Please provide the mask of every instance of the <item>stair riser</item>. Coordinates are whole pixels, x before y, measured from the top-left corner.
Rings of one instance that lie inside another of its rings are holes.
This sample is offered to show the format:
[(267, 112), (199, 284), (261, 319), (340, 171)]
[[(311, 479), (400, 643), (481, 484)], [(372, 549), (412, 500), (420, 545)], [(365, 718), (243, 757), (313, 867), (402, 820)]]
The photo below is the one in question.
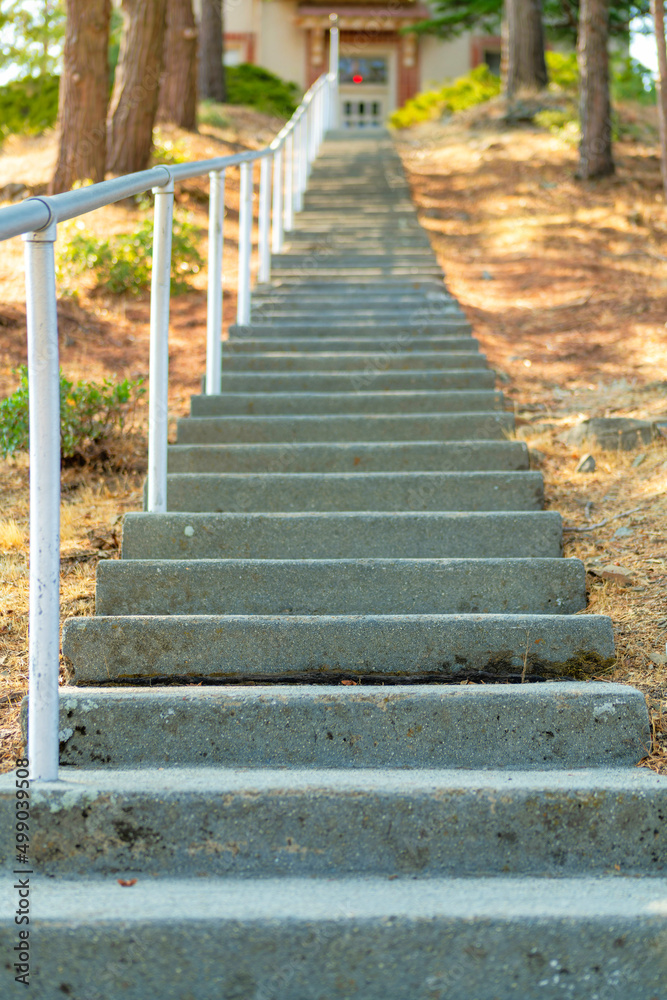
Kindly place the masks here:
[(543, 508), (543, 484), (541, 474), (536, 472), (350, 473), (269, 473), (264, 474), (206, 473), (169, 473), (167, 480), (167, 509), (171, 511), (213, 512), (392, 511), (537, 511)]
[[(452, 390), (420, 396), (403, 390), (399, 395), (380, 392), (322, 393), (305, 391), (300, 392), (285, 386), (283, 391), (276, 392), (260, 384), (257, 391), (237, 392), (228, 389), (228, 378), (223, 376), (221, 396), (192, 397), (192, 416), (210, 416), (243, 414), (256, 415), (383, 413), (485, 412), (503, 408), (503, 395), (490, 389), (466, 389), (457, 387)], [(466, 378), (451, 380), (465, 385)]]
[(244, 354), (236, 352), (224, 359), (225, 370), (229, 372), (254, 371), (303, 371), (307, 372), (328, 371), (337, 372), (350, 371), (373, 375), (377, 372), (394, 371), (436, 370), (440, 371), (472, 369), (486, 369), (486, 357), (478, 352), (465, 353), (453, 352), (445, 354), (438, 352), (427, 353), (411, 352), (407, 354), (389, 354), (385, 352), (352, 355), (338, 354), (325, 355), (309, 354), (304, 355), (290, 354)]
[(426, 440), (433, 441), (460, 441), (476, 438), (487, 440), (504, 440), (514, 427), (513, 415), (498, 412), (486, 414), (432, 414), (426, 417), (410, 416), (387, 416), (261, 417), (184, 418), (177, 422), (177, 440), (179, 444), (266, 443), (368, 442)]
[[(267, 323), (262, 321), (242, 326), (230, 326), (229, 331), (230, 337), (243, 339), (245, 337), (286, 337), (290, 338), (335, 337), (352, 337), (375, 338), (378, 345), (384, 349), (387, 339), (408, 345), (418, 338), (424, 336), (446, 336), (467, 334), (471, 333), (471, 325), (463, 319), (445, 319), (413, 326), (391, 321), (380, 324), (356, 320), (353, 324), (339, 323), (332, 324), (314, 315), (309, 321)], [(477, 350), (476, 346), (471, 350)]]
[(195, 561), (108, 561), (99, 564), (97, 577), (96, 610), (99, 615), (158, 614), (267, 615), (416, 614), (480, 613), (575, 614), (585, 608), (585, 569), (579, 560), (389, 560), (329, 561), (213, 560)]
[(505, 685), (368, 687), (314, 686), (248, 687), (72, 688), (60, 689), (61, 764), (95, 768), (102, 760), (111, 767), (179, 765), (183, 766), (272, 767), (278, 758), (283, 768), (469, 768), (532, 769), (634, 766), (644, 755), (650, 736), (646, 706), (640, 693), (616, 686), (567, 682), (526, 688)]
[[(315, 917), (265, 920), (260, 913), (242, 919), (225, 913), (211, 916), (209, 898), (198, 896), (198, 879), (165, 893), (165, 905), (153, 919), (132, 920), (125, 897), (129, 891), (113, 885), (112, 890), (122, 895), (123, 906), (106, 920), (96, 911), (87, 927), (57, 917), (57, 903), (48, 922), (36, 918), (33, 934), (40, 955), (30, 982), (39, 1000), (62, 1000), (62, 984), (75, 1000), (184, 1000), (209, 1000), (213, 997), (283, 1000), (312, 1000), (315, 982), (320, 996), (335, 1000), (517, 1000), (563, 1000), (563, 971), (574, 996), (642, 1000), (656, 996), (656, 975), (663, 977), (663, 966), (646, 959), (665, 954), (665, 932), (663, 918), (641, 911), (629, 916), (604, 910), (587, 917), (569, 917), (565, 912), (550, 920), (525, 912), (475, 920), (416, 911), (387, 918), (382, 912), (360, 918), (344, 910)], [(4, 954), (9, 954), (17, 939), (13, 923), (3, 933)], [(11, 996), (14, 970), (0, 969), (0, 984)], [(188, 916), (182, 918), (182, 893), (189, 896)], [(80, 898), (86, 887), (72, 887), (73, 901)], [(650, 897), (657, 908), (663, 886)], [(243, 897), (242, 883), (230, 891)], [(281, 894), (275, 882), (266, 891)]]
[[(150, 781), (140, 775), (136, 789), (118, 772), (93, 778), (99, 789), (71, 781), (31, 788), (31, 864), (49, 875), (96, 874), (166, 874), (184, 876), (277, 877), (415, 875), (435, 877), (510, 875), (556, 876), (610, 872), (617, 865), (624, 874), (662, 875), (667, 867), (667, 783), (635, 782), (632, 770), (626, 781), (605, 788), (603, 780), (571, 777), (571, 788), (561, 787), (552, 771), (547, 782), (539, 771), (535, 776), (494, 773), (498, 787), (478, 786), (475, 772), (458, 786), (429, 771), (358, 774), (321, 786), (322, 775), (293, 772), (294, 778), (272, 772), (268, 785), (251, 774), (209, 770), (191, 774), (194, 787), (167, 778), (163, 788), (158, 774)], [(0, 796), (0, 824), (10, 830), (16, 805), (10, 792)], [(0, 845), (0, 867), (12, 868), (14, 856)]]
[(448, 472), (471, 471), (527, 471), (529, 467), (528, 451), (522, 442), (482, 442), (433, 444), (418, 442), (401, 445), (293, 445), (286, 447), (278, 445), (170, 445), (168, 456), (170, 473), (246, 473), (278, 472), (289, 473), (325, 473), (439, 471)]
[[(347, 338), (283, 338), (277, 337), (236, 339), (223, 342), (223, 360), (235, 352), (247, 353), (282, 352), (288, 353), (315, 352), (334, 352), (367, 353), (394, 349), (390, 339), (383, 342), (378, 338), (351, 336)], [(478, 342), (474, 338), (452, 335), (427, 338), (410, 338), (401, 343), (401, 352), (409, 353), (413, 351), (447, 353), (451, 351), (457, 352), (472, 353), (479, 350)]]
[[(365, 370), (357, 372), (246, 372), (228, 373), (223, 359), (223, 370), (221, 388), (223, 395), (230, 393), (272, 393), (309, 394), (332, 393), (359, 396), (371, 392), (375, 394), (397, 392), (407, 393), (422, 392), (438, 393), (464, 390), (471, 391), (478, 389), (484, 391), (493, 390), (495, 381), (494, 373), (481, 369), (471, 369), (467, 371), (382, 371), (370, 366)], [(388, 412), (383, 408), (376, 404), (376, 412)], [(489, 409), (496, 408), (493, 398)], [(415, 397), (415, 405), (419, 407), (419, 397)], [(425, 412), (439, 412), (436, 408)]]
[(343, 678), (373, 681), (389, 680), (458, 682), (470, 678), (492, 681), (567, 677), (581, 678), (604, 674), (613, 662), (614, 646), (610, 620), (597, 616), (507, 616), (444, 615), (340, 617), (245, 616), (142, 617), (133, 613), (132, 618), (73, 618), (64, 624), (62, 651), (73, 667), (73, 681), (78, 684), (97, 684), (130, 679), (208, 677), (217, 683), (250, 681), (335, 683)]

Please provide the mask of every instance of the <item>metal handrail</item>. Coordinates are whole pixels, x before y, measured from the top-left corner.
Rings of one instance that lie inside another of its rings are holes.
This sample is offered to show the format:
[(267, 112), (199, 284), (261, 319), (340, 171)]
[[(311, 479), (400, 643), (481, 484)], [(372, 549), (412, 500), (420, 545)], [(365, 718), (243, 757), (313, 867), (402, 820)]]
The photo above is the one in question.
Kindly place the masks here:
[(60, 526), (60, 389), (54, 245), (59, 223), (152, 189), (155, 196), (152, 272), (151, 278), (147, 511), (167, 511), (168, 342), (174, 183), (208, 174), (210, 182), (206, 394), (221, 392), (222, 269), (225, 170), (240, 167), (239, 258), (237, 323), (250, 323), (254, 163), (261, 162), (259, 201), (259, 280), (270, 280), (271, 254), (281, 251), (285, 232), (293, 228), (294, 211), (301, 209), (310, 167), (327, 130), (337, 125), (338, 59), (338, 22), (332, 17), (329, 70), (312, 85), (289, 121), (268, 146), (260, 150), (170, 166), (163, 165), (52, 196), (29, 198), (20, 204), (0, 210), (0, 241), (22, 235), (25, 245), (30, 441), (30, 508), (28, 753), (32, 780), (55, 780), (58, 776), (58, 723)]

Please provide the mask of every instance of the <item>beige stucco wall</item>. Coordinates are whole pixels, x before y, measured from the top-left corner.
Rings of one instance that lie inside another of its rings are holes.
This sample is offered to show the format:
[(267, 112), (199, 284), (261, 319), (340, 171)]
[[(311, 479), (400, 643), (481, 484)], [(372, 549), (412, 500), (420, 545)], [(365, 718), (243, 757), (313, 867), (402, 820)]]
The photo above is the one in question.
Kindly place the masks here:
[(470, 35), (466, 34), (456, 39), (448, 41), (443, 41), (432, 36), (422, 36), (420, 43), (421, 61), (420, 65), (421, 89), (428, 89), (433, 83), (440, 83), (445, 79), (464, 75), (469, 71), (471, 54)]

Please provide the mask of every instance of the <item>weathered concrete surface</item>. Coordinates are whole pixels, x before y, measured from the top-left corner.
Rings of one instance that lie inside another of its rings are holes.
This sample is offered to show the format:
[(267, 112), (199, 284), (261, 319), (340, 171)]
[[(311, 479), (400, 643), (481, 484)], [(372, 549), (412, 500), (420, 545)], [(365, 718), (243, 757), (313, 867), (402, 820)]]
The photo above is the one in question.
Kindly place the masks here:
[(170, 446), (168, 454), (169, 471), (173, 473), (264, 472), (376, 472), (437, 471), (457, 472), (466, 471), (529, 471), (529, 452), (524, 442), (513, 441), (473, 442), (444, 442), (306, 443), (286, 445), (279, 444), (181, 445)]
[[(367, 768), (363, 770), (190, 767), (63, 772), (60, 781), (32, 784), (30, 803), (30, 854), (33, 867), (55, 874), (127, 873), (257, 877), (267, 873), (285, 876), (336, 876), (341, 874), (447, 876), (604, 874), (618, 865), (624, 874), (661, 875), (667, 866), (667, 781), (647, 769), (630, 768), (563, 771), (521, 771)], [(12, 774), (0, 777), (0, 827), (8, 830), (15, 821), (15, 780)], [(11, 870), (15, 865), (15, 846), (5, 841), (0, 848), (0, 867)]]
[(496, 613), (574, 614), (585, 607), (585, 568), (578, 559), (457, 559), (211, 560), (109, 560), (98, 564), (96, 610), (103, 615), (154, 614), (286, 614), (290, 615)]
[(369, 332), (366, 336), (356, 335), (351, 331), (346, 335), (340, 334), (336, 337), (282, 337), (278, 334), (262, 338), (252, 337), (229, 339), (223, 342), (223, 358), (235, 352), (248, 353), (266, 350), (271, 351), (297, 353), (316, 351), (332, 352), (341, 351), (352, 353), (369, 353), (386, 350), (390, 351), (399, 349), (403, 352), (456, 352), (471, 353), (479, 351), (479, 342), (472, 337), (454, 333), (428, 336), (413, 335), (399, 338), (371, 336)]
[(399, 513), (351, 512), (217, 514), (205, 513), (127, 514), (124, 519), (122, 549), (123, 559), (228, 558), (451, 558), (557, 557), (562, 555), (562, 523), (559, 513), (537, 512), (450, 513), (442, 512)]
[(339, 685), (217, 686), (126, 688), (60, 688), (61, 763), (81, 767), (110, 766), (219, 765), (229, 767), (271, 767), (279, 760), (282, 767), (365, 768), (369, 767), (539, 769), (635, 765), (644, 755), (650, 736), (648, 713), (642, 694), (626, 686), (600, 683), (557, 682), (527, 685), (419, 685), (344, 687)]
[[(336, 353), (312, 352), (299, 355), (292, 352), (276, 353), (265, 352), (261, 354), (233, 352), (226, 360), (225, 369), (232, 372), (249, 371), (359, 371), (378, 364), (378, 353)], [(455, 370), (486, 368), (486, 357), (478, 352), (449, 352), (445, 357), (439, 352), (413, 352), (404, 356), (399, 353), (381, 356), (382, 370)]]
[(375, 511), (408, 511), (431, 510), (448, 511), (540, 510), (543, 505), (543, 479), (539, 472), (362, 472), (340, 473), (170, 473), (167, 485), (167, 509), (205, 512), (370, 510)]
[[(466, 371), (450, 370), (421, 370), (385, 371), (382, 366), (382, 355), (378, 354), (375, 362), (356, 372), (300, 372), (273, 371), (261, 372), (228, 372), (223, 360), (222, 393), (239, 392), (344, 393), (360, 395), (367, 392), (442, 392), (457, 388), (492, 390), (495, 382), (495, 374), (486, 369), (480, 368)], [(494, 409), (494, 400), (490, 400), (487, 409)], [(384, 406), (379, 406), (377, 412), (384, 412)]]
[(177, 421), (177, 440), (179, 444), (200, 443), (236, 443), (300, 441), (306, 442), (355, 441), (467, 440), (473, 437), (489, 440), (503, 440), (514, 430), (514, 419), (511, 413), (492, 412), (485, 414), (430, 414), (425, 416), (403, 415), (380, 415), (260, 417), (220, 417), (184, 418)]
[[(659, 435), (655, 425), (660, 421), (641, 420), (615, 417), (611, 418), (596, 417), (580, 422), (560, 436), (568, 443), (578, 445), (589, 442), (604, 450), (632, 450), (650, 442)], [(666, 417), (663, 422), (667, 422)]]
[[(313, 983), (321, 996), (336, 1000), (560, 1000), (567, 998), (642, 1000), (659, 996), (667, 974), (666, 879), (583, 878), (425, 879), (400, 878), (284, 879), (269, 877), (258, 879), (146, 879), (126, 889), (113, 878), (58, 881), (34, 876), (34, 939), (40, 951), (32, 982), (38, 1000), (148, 1000), (278, 997), (282, 1000), (314, 1000)], [(2, 886), (2, 949), (8, 955), (16, 942), (16, 928), (10, 920), (16, 901), (8, 878)], [(0, 966), (0, 986), (10, 998), (19, 989), (5, 963)]]
[(356, 336), (377, 338), (378, 342), (388, 338), (400, 338), (410, 339), (414, 337), (470, 333), (472, 326), (465, 318), (441, 318), (427, 323), (407, 324), (400, 321), (386, 322), (379, 324), (368, 321), (360, 321), (353, 317), (346, 322), (332, 323), (314, 316), (307, 320), (301, 320), (297, 322), (275, 324), (260, 320), (244, 326), (234, 325), (229, 327), (229, 338), (265, 337), (311, 338), (316, 335), (325, 337)]
[[(233, 414), (260, 414), (265, 415), (373, 413), (413, 413), (490, 411), (503, 408), (503, 394), (490, 388), (455, 388), (439, 392), (385, 391), (319, 392), (315, 391), (295, 392), (261, 391), (265, 387), (257, 386), (260, 392), (224, 392), (224, 379), (222, 395), (194, 397), (205, 401), (192, 406), (192, 416), (211, 416)], [(373, 390), (372, 382), (367, 389)]]
[(249, 680), (323, 682), (345, 678), (455, 681), (471, 677), (488, 681), (507, 679), (558, 677), (584, 678), (605, 673), (614, 662), (613, 630), (605, 616), (492, 614), (476, 615), (282, 615), (155, 615), (143, 616), (133, 611), (126, 617), (71, 618), (64, 624), (63, 653), (73, 669), (73, 683), (97, 684), (132, 678), (177, 677), (210, 677), (220, 682)]

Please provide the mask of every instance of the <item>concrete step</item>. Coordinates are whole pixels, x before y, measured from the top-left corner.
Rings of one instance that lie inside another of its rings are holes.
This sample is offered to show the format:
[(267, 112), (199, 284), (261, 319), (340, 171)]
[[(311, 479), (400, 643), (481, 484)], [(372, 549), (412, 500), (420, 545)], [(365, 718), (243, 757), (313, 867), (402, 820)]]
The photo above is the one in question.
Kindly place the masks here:
[[(417, 412), (443, 412), (440, 405), (434, 405), (431, 410), (423, 405), (428, 396), (439, 402), (442, 394), (457, 389), (493, 390), (496, 374), (485, 368), (438, 370), (381, 370), (382, 359), (379, 355), (377, 364), (358, 371), (333, 372), (324, 370), (314, 372), (300, 371), (229, 371), (223, 357), (222, 393), (266, 393), (311, 394), (359, 395), (373, 393), (381, 404), (376, 408), (377, 413), (390, 412), (397, 404), (384, 406), (384, 395), (407, 393), (414, 396), (415, 402), (413, 410)], [(485, 409), (492, 410), (502, 400), (499, 392)]]
[(526, 443), (516, 441), (474, 442), (422, 442), (293, 444), (287, 447), (279, 444), (219, 445), (175, 445), (169, 447), (169, 471), (173, 473), (216, 472), (254, 473), (269, 472), (316, 472), (327, 473), (433, 471), (523, 471), (530, 469)]
[(450, 558), (558, 557), (562, 555), (562, 527), (560, 515), (554, 512), (539, 511), (520, 513), (450, 513), (436, 512), (408, 513), (348, 512), (219, 514), (205, 513), (126, 514), (123, 523), (123, 559), (290, 558)]
[[(87, 1000), (185, 1000), (209, 1000), (213, 997), (311, 1000), (315, 983), (319, 996), (339, 1000), (402, 1000), (432, 997), (462, 1000), (563, 1000), (564, 996), (637, 1000), (659, 997), (664, 969), (666, 879), (637, 880), (598, 875), (587, 878), (423, 879), (374, 877), (306, 879), (143, 878), (139, 887), (125, 888), (114, 878), (56, 880), (32, 876), (34, 918), (39, 935), (40, 961), (30, 982), (39, 1000), (61, 1000), (63, 994)], [(4, 879), (3, 892), (2, 945), (8, 955), (17, 941), (13, 913), (17, 903), (11, 879)], [(8, 960), (0, 968), (0, 986), (11, 997), (15, 972)]]
[(455, 352), (472, 353), (479, 350), (478, 341), (471, 337), (458, 334), (445, 334), (437, 336), (406, 336), (397, 343), (395, 338), (388, 337), (383, 341), (377, 337), (365, 336), (351, 336), (328, 337), (320, 336), (294, 338), (277, 336), (249, 337), (223, 341), (223, 359), (230, 354), (237, 352), (245, 353), (256, 352), (280, 352), (297, 353), (320, 352), (369, 353), (401, 351), (407, 353), (413, 352), (440, 353)]
[[(583, 680), (605, 674), (614, 663), (614, 642), (610, 619), (593, 615), (454, 614), (326, 615), (134, 615), (68, 619), (63, 630), (63, 654), (72, 669), (72, 683), (80, 685), (172, 681), (192, 682), (204, 678), (215, 684), (262, 683), (337, 684), (343, 679), (354, 679), (362, 685), (431, 682), (459, 684), (466, 679), (486, 682), (566, 678)], [(556, 700), (553, 707), (560, 711), (561, 702)], [(604, 711), (599, 722), (608, 722)]]
[(390, 559), (306, 559), (108, 560), (98, 564), (95, 612), (100, 615), (306, 615), (541, 614), (575, 615), (586, 607), (584, 563), (576, 559)]
[[(480, 876), (507, 875), (558, 876), (611, 873), (617, 865), (625, 875), (662, 876), (667, 868), (667, 781), (647, 769), (632, 768), (555, 771), (412, 769), (301, 769), (197, 767), (180, 766), (158, 769), (78, 769), (55, 782), (43, 782), (31, 791), (31, 824), (41, 833), (31, 841), (31, 866), (52, 875), (98, 874), (254, 877), (292, 877), (358, 875)], [(0, 821), (6, 830), (16, 821), (14, 775), (0, 778)], [(0, 846), (0, 868), (12, 870), (16, 846), (6, 841)]]
[(229, 331), (231, 337), (303, 337), (311, 339), (315, 337), (374, 337), (379, 343), (389, 339), (400, 344), (406, 339), (425, 336), (469, 333), (472, 326), (464, 319), (446, 319), (410, 326), (400, 322), (385, 322), (379, 325), (374, 322), (366, 321), (360, 322), (356, 320), (352, 323), (342, 322), (333, 324), (320, 316), (314, 316), (309, 320), (300, 320), (288, 323), (282, 322), (255, 322), (247, 326), (230, 326)]
[(352, 511), (538, 511), (544, 507), (543, 476), (538, 472), (407, 472), (293, 473), (278, 471), (257, 473), (169, 473), (167, 480), (167, 509), (171, 511), (227, 512)]
[[(223, 378), (221, 395), (197, 396), (191, 397), (191, 411), (193, 416), (209, 416), (243, 414), (269, 415), (310, 414), (399, 413), (468, 412), (502, 410), (504, 402), (503, 394), (492, 389), (456, 388), (440, 392), (420, 391), (362, 391), (361, 387), (354, 391), (329, 392), (303, 391), (300, 386), (307, 381), (298, 377), (289, 384), (278, 388), (292, 391), (274, 391), (275, 382), (265, 386), (253, 379), (255, 391), (243, 392), (228, 391), (228, 382)], [(471, 381), (465, 372), (461, 376), (450, 379), (455, 385)], [(368, 380), (373, 388), (375, 377), (369, 373)], [(493, 383), (493, 373), (489, 372), (491, 383)]]
[(309, 372), (326, 371), (338, 372), (347, 371), (364, 371), (369, 368), (376, 370), (415, 370), (441, 371), (486, 368), (486, 357), (478, 352), (415, 352), (390, 354), (386, 352), (357, 353), (325, 352), (299, 354), (288, 352), (282, 352), (256, 354), (250, 353), (243, 354), (237, 351), (224, 359), (225, 370), (229, 372), (252, 371), (305, 371)]
[(497, 411), (488, 413), (408, 415), (358, 415), (265, 417), (259, 416), (182, 418), (177, 421), (177, 443), (182, 444), (258, 443), (281, 442), (343, 442), (354, 441), (370, 443), (376, 441), (460, 441), (472, 439), (503, 440), (514, 430), (514, 418), (511, 413)]
[[(644, 757), (650, 737), (648, 713), (642, 693), (622, 685), (569, 681), (527, 685), (479, 685), (433, 684), (382, 686), (303, 685), (112, 688), (60, 688), (61, 764), (93, 768), (103, 761), (110, 767), (184, 766), (271, 767), (278, 761), (286, 768), (464, 768), (512, 770), (631, 767)], [(99, 635), (107, 651), (106, 634)]]

